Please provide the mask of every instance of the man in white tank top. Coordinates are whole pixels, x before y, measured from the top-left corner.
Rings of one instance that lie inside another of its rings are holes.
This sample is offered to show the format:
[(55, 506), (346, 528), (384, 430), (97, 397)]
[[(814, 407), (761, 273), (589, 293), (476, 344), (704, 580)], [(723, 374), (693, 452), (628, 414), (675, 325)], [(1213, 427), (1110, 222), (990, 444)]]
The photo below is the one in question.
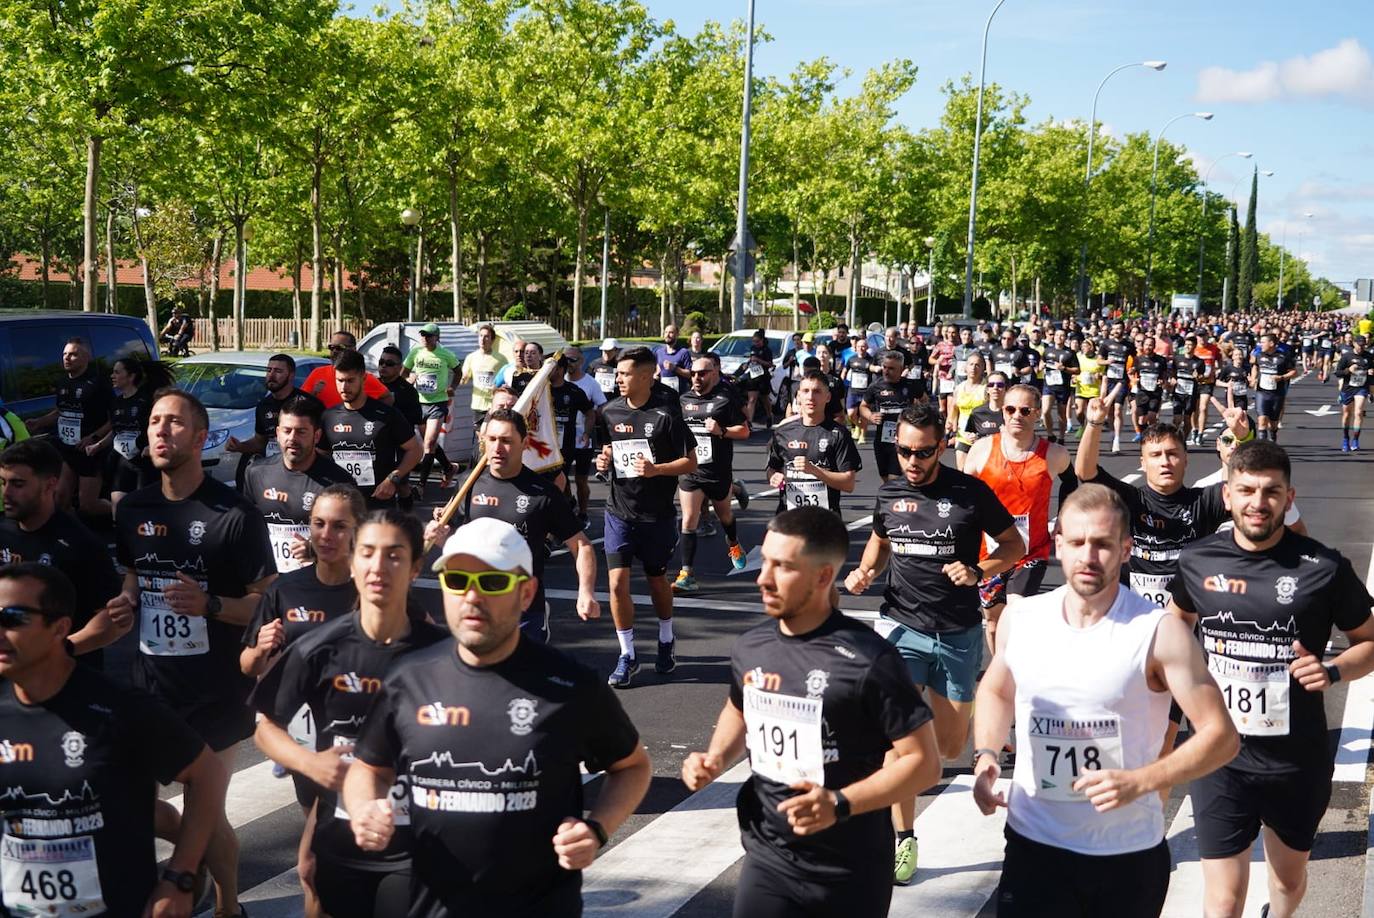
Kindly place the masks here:
[[(1061, 507), (1056, 545), (1067, 585), (1009, 607), (998, 630), (996, 652), (977, 693), (974, 801), (985, 815), (1007, 806), (1006, 848), (997, 906), (999, 918), (1030, 916), (1158, 916), (1166, 898), (1170, 866), (1160, 791), (1216, 770), (1236, 755), (1240, 740), (1188, 628), (1149, 601), (1119, 586), (1118, 572), (1130, 553), (1129, 517), (1120, 497), (1101, 485), (1083, 485)], [(1196, 728), (1193, 739), (1160, 758), (1172, 695)], [(998, 754), (1014, 721), (1018, 755), (1008, 795), (994, 788), (1000, 773)]]

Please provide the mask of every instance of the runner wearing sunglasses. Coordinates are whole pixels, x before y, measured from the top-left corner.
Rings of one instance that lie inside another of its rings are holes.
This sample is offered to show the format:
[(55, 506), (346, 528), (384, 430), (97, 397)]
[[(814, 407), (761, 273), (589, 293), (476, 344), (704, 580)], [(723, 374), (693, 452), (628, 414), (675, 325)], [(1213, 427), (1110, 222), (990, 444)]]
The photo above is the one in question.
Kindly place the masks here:
[[(888, 571), (880, 620), (890, 628), (887, 639), (896, 646), (915, 685), (931, 689), (926, 698), (933, 712), (937, 745), (946, 762), (961, 756), (968, 732), (983, 647), (978, 582), (1011, 568), (1026, 552), (1014, 519), (988, 485), (972, 476), (940, 464), (946, 441), (938, 409), (923, 403), (903, 410), (898, 422), (896, 451), (903, 475), (880, 486), (873, 510), (873, 529), (858, 565), (845, 580), (846, 590), (855, 595), (865, 592), (884, 571)], [(917, 849), (914, 833), (914, 797), (892, 808), (898, 839), (894, 860), (894, 882), (909, 883), (916, 869)], [(980, 549), (987, 534), (997, 541), (996, 551), (980, 561)]]

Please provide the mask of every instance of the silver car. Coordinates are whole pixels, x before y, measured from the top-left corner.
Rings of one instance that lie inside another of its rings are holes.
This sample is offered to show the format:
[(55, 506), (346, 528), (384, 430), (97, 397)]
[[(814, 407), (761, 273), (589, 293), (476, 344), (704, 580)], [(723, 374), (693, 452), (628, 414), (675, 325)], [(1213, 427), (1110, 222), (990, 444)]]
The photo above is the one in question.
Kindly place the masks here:
[[(267, 393), (265, 380), (270, 352), (221, 351), (198, 354), (180, 361), (172, 368), (178, 386), (196, 396), (205, 405), (209, 418), (209, 430), (202, 454), (202, 465), (217, 479), (233, 485), (238, 462), (238, 454), (226, 452), (225, 445), (231, 436), (241, 441), (255, 435), (255, 408)], [(312, 370), (329, 363), (323, 357), (296, 356), (295, 384), (299, 387)]]

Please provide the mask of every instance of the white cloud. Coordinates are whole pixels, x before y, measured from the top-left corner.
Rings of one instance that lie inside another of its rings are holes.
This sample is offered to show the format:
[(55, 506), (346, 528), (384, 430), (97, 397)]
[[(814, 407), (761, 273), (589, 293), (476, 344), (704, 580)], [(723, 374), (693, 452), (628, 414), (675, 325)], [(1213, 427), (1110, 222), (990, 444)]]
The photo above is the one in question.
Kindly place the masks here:
[(1266, 61), (1249, 70), (1239, 71), (1217, 66), (1205, 68), (1200, 72), (1197, 99), (1203, 102), (1259, 103), (1282, 99), (1313, 98), (1341, 98), (1366, 106), (1374, 106), (1374, 57), (1354, 38), (1343, 40), (1333, 47), (1319, 51), (1309, 56), (1297, 56), (1281, 62)]

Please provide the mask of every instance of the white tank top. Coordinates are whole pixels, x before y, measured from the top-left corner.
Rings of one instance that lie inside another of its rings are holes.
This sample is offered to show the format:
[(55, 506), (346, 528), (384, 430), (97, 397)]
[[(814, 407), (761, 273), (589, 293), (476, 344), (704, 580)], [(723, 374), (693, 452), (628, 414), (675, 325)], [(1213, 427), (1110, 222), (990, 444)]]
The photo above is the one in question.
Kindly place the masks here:
[(1125, 807), (1099, 814), (1085, 797), (1070, 790), (1075, 778), (1091, 768), (1139, 768), (1159, 758), (1172, 696), (1149, 689), (1145, 668), (1159, 620), (1167, 613), (1131, 591), (1122, 588), (1106, 617), (1084, 630), (1068, 625), (1062, 609), (1068, 588), (1063, 586), (1051, 592), (1026, 599), (1006, 609), (1011, 625), (1005, 660), (1015, 681), (1016, 759), (1009, 802), (1008, 825), (1021, 835), (1047, 845), (1089, 855), (1112, 855), (1145, 850), (1158, 844), (1164, 836), (1163, 808), (1158, 795), (1150, 792)]

